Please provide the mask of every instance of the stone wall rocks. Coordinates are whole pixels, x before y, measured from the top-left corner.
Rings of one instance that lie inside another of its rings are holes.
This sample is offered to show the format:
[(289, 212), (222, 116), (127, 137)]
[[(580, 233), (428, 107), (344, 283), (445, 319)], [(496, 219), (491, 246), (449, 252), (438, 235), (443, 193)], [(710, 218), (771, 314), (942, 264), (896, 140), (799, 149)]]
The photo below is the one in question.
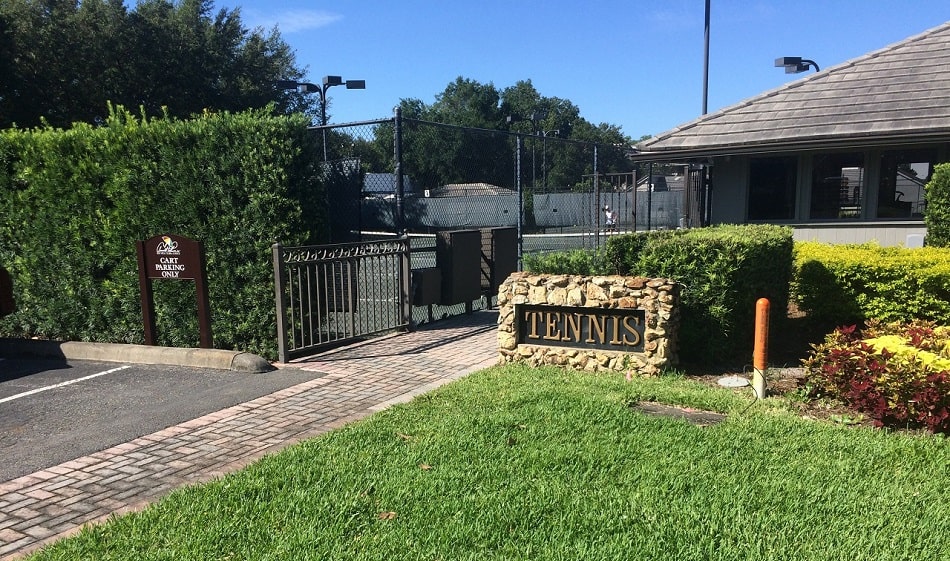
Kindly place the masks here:
[[(618, 275), (606, 276), (556, 275), (515, 272), (499, 286), (498, 344), (501, 362), (522, 361), (534, 366), (549, 364), (590, 371), (611, 371), (630, 372), (642, 375), (655, 375), (667, 368), (677, 364), (677, 335), (679, 323), (679, 300), (681, 285), (664, 278), (627, 277)], [(576, 347), (561, 347), (527, 344), (518, 344), (515, 322), (515, 310), (519, 304), (600, 308), (643, 309), (645, 314), (643, 352), (627, 352)]]

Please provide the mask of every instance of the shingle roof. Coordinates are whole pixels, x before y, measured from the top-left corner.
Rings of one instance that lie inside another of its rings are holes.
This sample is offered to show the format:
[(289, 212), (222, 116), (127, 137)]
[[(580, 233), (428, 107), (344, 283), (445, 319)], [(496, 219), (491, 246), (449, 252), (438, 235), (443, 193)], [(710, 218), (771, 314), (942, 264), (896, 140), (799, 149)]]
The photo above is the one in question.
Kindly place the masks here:
[[(840, 143), (857, 140), (892, 140), (900, 138), (950, 137), (950, 21), (925, 32), (707, 115), (643, 142), (637, 148), (643, 152), (719, 154)], [(644, 153), (634, 159), (647, 159)]]

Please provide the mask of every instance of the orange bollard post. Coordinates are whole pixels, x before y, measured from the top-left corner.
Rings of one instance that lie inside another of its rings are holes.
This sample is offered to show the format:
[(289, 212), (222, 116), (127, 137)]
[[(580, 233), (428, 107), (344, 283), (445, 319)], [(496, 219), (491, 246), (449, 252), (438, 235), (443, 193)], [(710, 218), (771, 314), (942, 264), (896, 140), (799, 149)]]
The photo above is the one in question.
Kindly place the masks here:
[(761, 298), (756, 301), (755, 332), (753, 359), (754, 374), (753, 379), (753, 388), (758, 398), (764, 398), (766, 394), (765, 379), (765, 373), (767, 369), (768, 359), (768, 341), (770, 301), (765, 298)]

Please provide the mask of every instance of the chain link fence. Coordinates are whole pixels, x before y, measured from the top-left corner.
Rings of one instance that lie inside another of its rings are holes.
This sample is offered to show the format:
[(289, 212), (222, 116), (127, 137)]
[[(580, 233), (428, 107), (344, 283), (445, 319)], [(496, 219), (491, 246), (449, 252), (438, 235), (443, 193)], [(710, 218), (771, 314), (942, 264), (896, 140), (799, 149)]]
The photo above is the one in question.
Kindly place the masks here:
[(523, 253), (600, 247), (610, 234), (642, 230), (675, 228), (683, 226), (685, 182), (670, 174), (658, 175), (637, 167), (624, 156), (625, 146), (606, 145), (561, 138), (548, 131), (529, 134), (455, 126), (403, 118), (398, 113), (390, 119), (313, 128), (325, 143), (324, 179), (329, 212), (328, 235), (335, 244), (404, 233), (423, 240), (440, 231), (497, 227), (517, 227), (520, 257)]
[[(539, 131), (535, 134), (462, 127), (403, 118), (398, 110), (393, 118), (312, 128), (322, 142), (321, 174), (328, 209), (327, 238), (333, 244), (385, 240), (404, 235), (408, 237), (413, 275), (436, 266), (438, 232), (508, 227), (516, 229), (518, 265), (528, 253), (600, 248), (610, 235), (626, 232), (683, 227), (684, 207), (690, 203), (683, 189), (689, 183), (670, 171), (636, 166), (625, 155), (626, 146), (607, 145), (562, 138), (553, 131)], [(454, 305), (429, 304), (412, 306), (409, 320), (415, 324), (492, 306), (492, 296), (486, 292), (480, 300)], [(362, 314), (387, 297), (364, 288)]]

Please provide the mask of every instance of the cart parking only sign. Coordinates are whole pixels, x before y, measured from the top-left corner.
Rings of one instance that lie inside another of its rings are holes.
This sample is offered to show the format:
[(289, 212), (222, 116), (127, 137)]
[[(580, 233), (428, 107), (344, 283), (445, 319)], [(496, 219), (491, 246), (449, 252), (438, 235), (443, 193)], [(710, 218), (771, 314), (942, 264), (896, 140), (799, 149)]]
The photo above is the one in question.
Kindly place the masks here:
[(206, 271), (203, 245), (198, 241), (171, 234), (153, 236), (147, 240), (137, 242), (140, 289), (146, 345), (157, 345), (153, 289), (152, 284), (153, 279), (194, 281), (196, 285), (198, 316), (200, 335), (200, 346), (204, 348), (212, 348), (211, 324)]
[(149, 278), (158, 279), (173, 279), (192, 280), (197, 279), (201, 275), (200, 250), (198, 242), (180, 236), (170, 235), (154, 236), (145, 242), (146, 273)]

